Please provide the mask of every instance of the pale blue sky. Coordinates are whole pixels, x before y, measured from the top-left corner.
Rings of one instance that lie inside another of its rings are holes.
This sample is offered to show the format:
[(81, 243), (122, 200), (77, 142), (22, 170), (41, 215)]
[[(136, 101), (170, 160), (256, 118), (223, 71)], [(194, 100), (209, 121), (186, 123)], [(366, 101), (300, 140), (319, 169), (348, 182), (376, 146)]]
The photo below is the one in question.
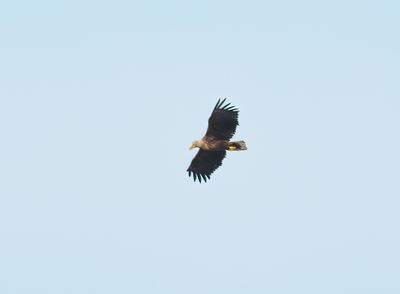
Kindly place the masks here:
[[(400, 86), (400, 5), (397, 1), (95, 1), (5, 1), (0, 6), (0, 294), (158, 293), (169, 294), (274, 293), (337, 294), (400, 293), (400, 184)], [(241, 109), (237, 138), (246, 140), (249, 151), (230, 154), (208, 183), (200, 185), (187, 176), (186, 169), (195, 153), (188, 150), (188, 143), (204, 135), (208, 117), (217, 99), (223, 97)]]

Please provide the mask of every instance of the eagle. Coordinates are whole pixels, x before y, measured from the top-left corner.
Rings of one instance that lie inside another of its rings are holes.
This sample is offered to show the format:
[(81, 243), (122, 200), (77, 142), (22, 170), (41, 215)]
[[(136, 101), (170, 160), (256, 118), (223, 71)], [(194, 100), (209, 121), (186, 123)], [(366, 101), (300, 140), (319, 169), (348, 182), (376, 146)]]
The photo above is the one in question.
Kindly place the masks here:
[(195, 182), (197, 178), (201, 184), (202, 179), (206, 182), (215, 170), (222, 165), (222, 162), (226, 155), (226, 151), (233, 151), (248, 150), (245, 141), (230, 141), (234, 134), (238, 125), (238, 118), (239, 110), (229, 103), (225, 104), (226, 98), (222, 100), (219, 99), (210, 116), (208, 122), (208, 128), (204, 137), (191, 143), (189, 147), (190, 150), (196, 147), (200, 148), (198, 152), (191, 162), (191, 163), (187, 170), (189, 177), (193, 174), (193, 179)]

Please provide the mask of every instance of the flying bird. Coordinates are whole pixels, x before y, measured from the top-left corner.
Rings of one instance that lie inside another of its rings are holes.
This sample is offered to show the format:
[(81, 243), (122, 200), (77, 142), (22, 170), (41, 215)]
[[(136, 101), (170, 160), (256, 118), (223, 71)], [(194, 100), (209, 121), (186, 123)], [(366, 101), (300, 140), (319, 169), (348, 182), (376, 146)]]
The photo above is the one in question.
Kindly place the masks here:
[(244, 141), (230, 141), (234, 134), (238, 125), (238, 116), (239, 110), (233, 106), (230, 106), (230, 103), (224, 105), (226, 98), (222, 100), (219, 99), (212, 112), (208, 122), (208, 128), (206, 134), (202, 139), (194, 141), (189, 147), (190, 150), (198, 146), (199, 150), (187, 170), (190, 177), (193, 174), (194, 181), (198, 180), (201, 184), (202, 179), (206, 182), (208, 177), (209, 180), (211, 175), (218, 167), (222, 166), (222, 162), (226, 155), (226, 151), (238, 151), (247, 149), (246, 145)]

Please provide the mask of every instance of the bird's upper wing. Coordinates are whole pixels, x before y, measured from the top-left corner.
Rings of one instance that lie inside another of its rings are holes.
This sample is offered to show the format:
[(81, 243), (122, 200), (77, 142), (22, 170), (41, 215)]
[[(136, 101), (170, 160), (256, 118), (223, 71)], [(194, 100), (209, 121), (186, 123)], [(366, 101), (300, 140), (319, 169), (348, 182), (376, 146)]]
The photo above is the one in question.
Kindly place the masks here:
[(195, 182), (197, 177), (200, 183), (202, 178), (206, 182), (208, 177), (210, 180), (210, 175), (220, 166), (222, 165), (222, 162), (226, 154), (226, 150), (218, 151), (208, 151), (200, 149), (196, 155), (193, 159), (188, 169), (187, 170), (190, 177), (192, 173)]
[(223, 106), (226, 99), (221, 100), (219, 99), (213, 110), (213, 111), (208, 121), (208, 128), (206, 134), (206, 136), (210, 137), (214, 137), (221, 140), (230, 140), (233, 136), (236, 130), (236, 127), (239, 125), (238, 120), (238, 116), (239, 110), (233, 106), (228, 106), (231, 104), (229, 103)]

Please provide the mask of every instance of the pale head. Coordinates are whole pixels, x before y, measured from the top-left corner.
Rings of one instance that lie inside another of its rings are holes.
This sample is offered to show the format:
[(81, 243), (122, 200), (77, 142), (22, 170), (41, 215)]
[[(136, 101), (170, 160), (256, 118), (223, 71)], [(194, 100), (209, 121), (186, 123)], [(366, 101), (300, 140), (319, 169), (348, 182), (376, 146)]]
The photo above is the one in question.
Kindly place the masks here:
[(199, 140), (195, 140), (197, 141), (193, 141), (189, 146), (189, 149), (192, 150), (194, 148), (198, 147), (199, 149), (200, 145), (198, 141)]

